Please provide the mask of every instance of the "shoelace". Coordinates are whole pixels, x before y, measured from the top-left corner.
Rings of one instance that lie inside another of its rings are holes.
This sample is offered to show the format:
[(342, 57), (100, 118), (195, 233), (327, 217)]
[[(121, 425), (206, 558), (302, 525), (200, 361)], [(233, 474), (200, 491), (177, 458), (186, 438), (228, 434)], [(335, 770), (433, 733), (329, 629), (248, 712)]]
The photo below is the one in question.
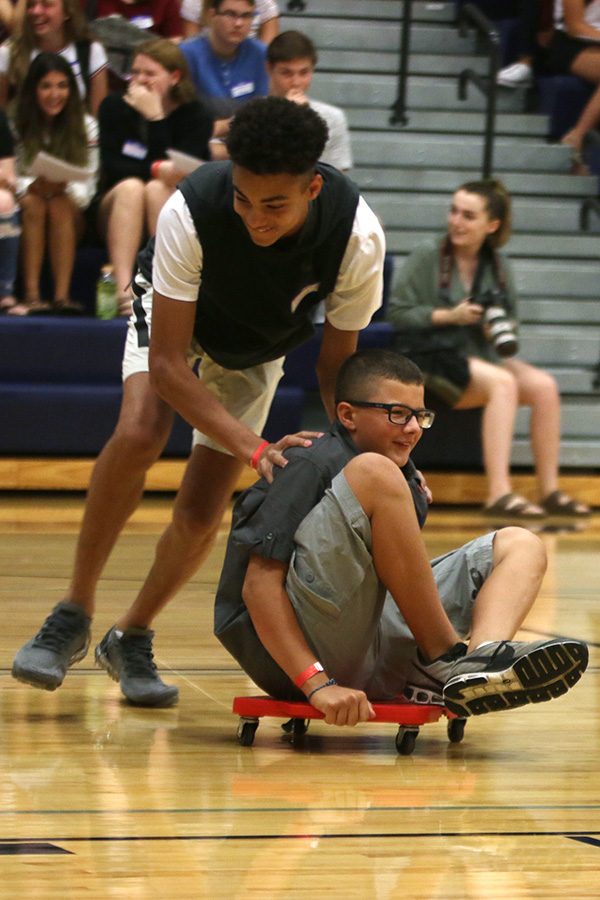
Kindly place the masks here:
[(46, 620), (37, 634), (34, 639), (34, 646), (39, 647), (57, 652), (61, 652), (66, 644), (76, 635), (80, 629), (80, 624), (76, 618), (71, 616), (69, 612), (63, 611), (51, 614)]
[(150, 639), (142, 637), (123, 637), (120, 642), (123, 656), (123, 667), (128, 677), (155, 677), (157, 667), (154, 661), (151, 643)]

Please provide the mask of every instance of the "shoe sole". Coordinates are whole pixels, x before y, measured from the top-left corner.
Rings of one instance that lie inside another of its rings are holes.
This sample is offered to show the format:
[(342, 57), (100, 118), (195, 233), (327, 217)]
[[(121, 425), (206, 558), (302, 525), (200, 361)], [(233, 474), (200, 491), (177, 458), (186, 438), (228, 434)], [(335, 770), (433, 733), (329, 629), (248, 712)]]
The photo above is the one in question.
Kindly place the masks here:
[[(14, 679), (27, 685), (51, 692), (55, 690), (62, 685), (65, 676), (59, 681), (44, 679), (44, 673), (31, 670), (22, 669), (13, 663), (11, 674)], [(91, 637), (88, 633), (84, 646), (71, 657), (68, 663), (67, 669), (84, 658), (88, 651)]]
[(545, 702), (565, 694), (580, 679), (588, 664), (589, 653), (586, 645), (575, 641), (563, 641), (539, 647), (516, 661), (513, 666), (503, 671), (491, 673), (475, 673), (456, 676), (444, 687), (444, 702), (449, 710), (461, 717), (465, 717), (516, 708), (527, 704)]
[[(168, 708), (177, 704), (179, 697), (179, 692), (177, 688), (174, 693), (156, 701), (145, 701), (134, 700), (129, 697), (123, 692), (124, 696), (131, 705), (137, 706), (157, 708)], [(118, 671), (112, 664), (99, 644), (95, 649), (95, 661), (98, 666), (106, 671), (113, 681), (120, 684), (120, 675)]]

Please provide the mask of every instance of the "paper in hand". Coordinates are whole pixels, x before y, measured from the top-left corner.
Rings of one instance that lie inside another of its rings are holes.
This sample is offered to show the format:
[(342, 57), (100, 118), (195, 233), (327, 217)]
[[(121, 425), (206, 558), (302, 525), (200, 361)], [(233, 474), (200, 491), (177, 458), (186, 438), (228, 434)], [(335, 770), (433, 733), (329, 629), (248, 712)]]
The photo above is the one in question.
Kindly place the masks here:
[(194, 171), (203, 164), (203, 160), (188, 154), (172, 149), (167, 149), (167, 155), (173, 163), (177, 170), (186, 175)]
[(58, 183), (75, 181), (84, 182), (93, 177), (94, 173), (86, 168), (73, 165), (41, 150), (37, 155), (30, 166), (29, 174), (35, 176), (40, 176), (45, 178), (49, 181)]

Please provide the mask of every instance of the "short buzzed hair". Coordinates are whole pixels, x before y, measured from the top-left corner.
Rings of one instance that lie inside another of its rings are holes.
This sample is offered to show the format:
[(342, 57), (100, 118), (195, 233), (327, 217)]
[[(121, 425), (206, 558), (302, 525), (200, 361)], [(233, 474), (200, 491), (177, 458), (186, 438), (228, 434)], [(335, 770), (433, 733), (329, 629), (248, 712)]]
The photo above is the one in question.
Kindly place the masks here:
[(271, 66), (283, 62), (288, 62), (299, 59), (309, 59), (314, 67), (318, 60), (316, 49), (313, 43), (308, 36), (299, 31), (294, 30), (290, 30), (281, 33), (274, 38), (267, 47), (267, 63)]
[(341, 366), (338, 372), (335, 389), (335, 403), (350, 400), (368, 401), (375, 381), (382, 378), (393, 380), (406, 384), (421, 386), (424, 382), (422, 373), (416, 364), (406, 357), (389, 350), (373, 348), (356, 352), (347, 358)]

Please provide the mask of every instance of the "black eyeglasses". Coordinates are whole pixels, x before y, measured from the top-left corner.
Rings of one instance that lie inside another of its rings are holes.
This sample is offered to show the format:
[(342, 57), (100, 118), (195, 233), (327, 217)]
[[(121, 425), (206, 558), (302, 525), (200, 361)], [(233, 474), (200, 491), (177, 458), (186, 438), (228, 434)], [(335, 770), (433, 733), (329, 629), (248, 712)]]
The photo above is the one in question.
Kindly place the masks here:
[(419, 409), (413, 409), (406, 405), (389, 403), (347, 400), (346, 402), (358, 407), (383, 409), (387, 411), (389, 421), (393, 424), (398, 425), (406, 425), (411, 419), (414, 416), (419, 426), (425, 430), (431, 427), (435, 418), (435, 412), (431, 410), (423, 408)]
[(232, 10), (224, 10), (215, 14), (224, 18), (234, 21), (240, 20), (245, 22), (250, 21), (254, 18), (255, 13), (251, 12), (242, 13), (238, 13)]

